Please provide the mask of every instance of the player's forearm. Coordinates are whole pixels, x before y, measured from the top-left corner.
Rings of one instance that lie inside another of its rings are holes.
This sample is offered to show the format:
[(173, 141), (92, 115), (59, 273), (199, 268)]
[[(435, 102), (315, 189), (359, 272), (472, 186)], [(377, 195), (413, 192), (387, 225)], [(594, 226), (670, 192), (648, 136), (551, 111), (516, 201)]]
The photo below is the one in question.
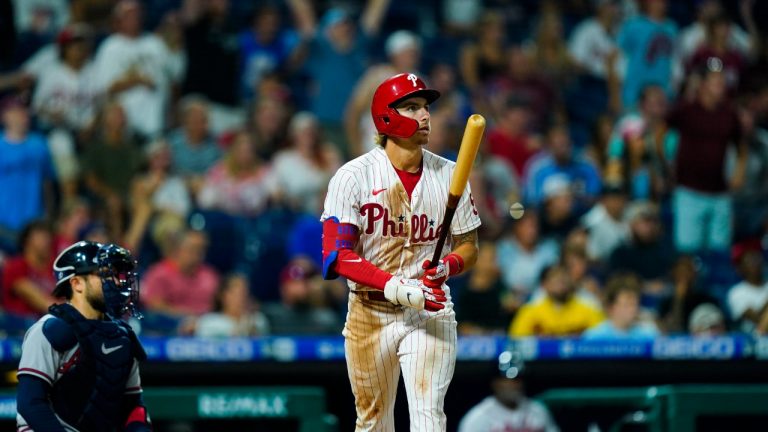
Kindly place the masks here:
[(338, 256), (334, 268), (336, 273), (356, 283), (383, 291), (387, 281), (392, 278), (391, 274), (380, 269), (368, 261), (362, 258), (356, 253), (349, 249), (342, 249), (338, 251)]
[(36, 311), (43, 313), (47, 312), (49, 306), (54, 303), (54, 299), (47, 295), (32, 282), (28, 279), (24, 278), (14, 283), (13, 288), (15, 294)]
[(467, 243), (459, 245), (453, 249), (451, 253), (458, 255), (462, 258), (464, 266), (458, 274), (460, 274), (472, 268), (475, 264), (477, 260), (478, 252), (478, 246), (473, 244)]
[(455, 246), (453, 248), (451, 253), (460, 256), (463, 261), (463, 266), (459, 274), (471, 269), (476, 263), (479, 250), (478, 243), (477, 229), (463, 234), (453, 236), (452, 242)]
[(48, 393), (49, 385), (38, 378), (26, 375), (20, 375), (17, 390), (17, 411), (24, 419), (32, 430), (58, 432), (65, 432), (65, 430), (56, 417), (48, 401)]
[(377, 35), (387, 11), (391, 0), (369, 0), (361, 18), (361, 26), (364, 32), (369, 36), (373, 36)]
[(128, 395), (124, 396), (123, 408), (125, 420), (125, 432), (149, 432), (152, 430), (148, 415), (140, 393), (134, 395)]
[(742, 142), (738, 149), (738, 154), (736, 162), (736, 165), (731, 178), (731, 187), (734, 189), (740, 189), (743, 185), (745, 181), (746, 177), (746, 173), (748, 154), (747, 146), (746, 141), (742, 141)]

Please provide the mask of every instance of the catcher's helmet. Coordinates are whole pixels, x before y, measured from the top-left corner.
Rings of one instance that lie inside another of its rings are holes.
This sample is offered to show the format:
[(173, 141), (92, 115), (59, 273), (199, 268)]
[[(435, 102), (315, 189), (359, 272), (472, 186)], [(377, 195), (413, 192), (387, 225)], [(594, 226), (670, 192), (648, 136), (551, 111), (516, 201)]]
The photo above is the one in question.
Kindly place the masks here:
[(104, 303), (106, 308), (103, 312), (108, 313), (113, 317), (118, 318), (129, 312), (135, 316), (139, 315), (136, 310), (139, 294), (138, 275), (136, 271), (137, 263), (128, 250), (113, 244), (104, 244), (88, 241), (80, 241), (68, 247), (55, 259), (53, 267), (57, 283), (53, 293), (56, 297), (65, 297), (70, 298), (72, 294), (69, 280), (76, 275), (96, 274), (101, 278)]
[(396, 104), (407, 98), (416, 97), (424, 97), (429, 104), (439, 98), (440, 94), (437, 90), (427, 88), (424, 82), (414, 74), (403, 73), (391, 77), (380, 84), (374, 94), (371, 107), (371, 112), (377, 131), (381, 134), (402, 138), (407, 138), (411, 136), (417, 131), (419, 126), (417, 121), (400, 115), (395, 108)]

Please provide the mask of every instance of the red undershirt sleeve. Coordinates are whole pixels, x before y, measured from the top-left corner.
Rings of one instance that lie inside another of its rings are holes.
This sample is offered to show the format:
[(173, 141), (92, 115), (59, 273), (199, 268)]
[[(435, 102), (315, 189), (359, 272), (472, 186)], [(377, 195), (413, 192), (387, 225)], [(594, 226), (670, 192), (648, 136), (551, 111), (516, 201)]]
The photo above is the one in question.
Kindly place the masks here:
[(392, 275), (378, 268), (368, 261), (363, 259), (356, 253), (349, 249), (342, 249), (338, 251), (338, 258), (335, 265), (335, 271), (346, 278), (360, 284), (384, 291), (385, 284), (392, 278)]

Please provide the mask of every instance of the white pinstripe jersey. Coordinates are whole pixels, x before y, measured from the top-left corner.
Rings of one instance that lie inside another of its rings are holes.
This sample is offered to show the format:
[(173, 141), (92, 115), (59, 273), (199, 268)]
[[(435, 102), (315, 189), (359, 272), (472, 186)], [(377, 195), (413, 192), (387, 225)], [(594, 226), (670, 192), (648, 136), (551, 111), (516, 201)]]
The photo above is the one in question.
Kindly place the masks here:
[[(354, 224), (359, 228), (360, 236), (355, 252), (382, 270), (401, 277), (416, 278), (423, 274), (422, 263), (432, 258), (444, 215), (450, 181), (455, 163), (423, 149), (423, 171), (410, 199), (397, 173), (382, 148), (378, 147), (340, 167), (330, 182), (321, 221), (334, 216), (342, 223)], [(450, 229), (451, 235), (458, 235), (477, 229), (481, 223), (471, 195), (471, 189), (468, 184), (458, 204)], [(451, 253), (450, 235), (441, 256)], [(354, 290), (368, 289), (349, 280), (349, 287)]]

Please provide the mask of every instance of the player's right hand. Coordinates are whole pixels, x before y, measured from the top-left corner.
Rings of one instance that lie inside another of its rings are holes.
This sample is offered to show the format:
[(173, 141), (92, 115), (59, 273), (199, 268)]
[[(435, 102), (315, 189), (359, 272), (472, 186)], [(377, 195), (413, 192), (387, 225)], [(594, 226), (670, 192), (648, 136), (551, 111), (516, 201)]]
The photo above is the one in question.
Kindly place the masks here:
[(444, 308), (443, 302), (447, 300), (444, 291), (437, 289), (433, 289), (426, 287), (422, 281), (417, 279), (409, 279), (396, 277), (392, 277), (385, 285), (384, 294), (386, 299), (394, 304), (406, 306), (414, 308), (418, 310), (438, 311)]
[(425, 285), (423, 290), (425, 298), (425, 309), (429, 311), (435, 312), (440, 310), (444, 308), (444, 304), (447, 300), (445, 292), (442, 287), (430, 287)]

